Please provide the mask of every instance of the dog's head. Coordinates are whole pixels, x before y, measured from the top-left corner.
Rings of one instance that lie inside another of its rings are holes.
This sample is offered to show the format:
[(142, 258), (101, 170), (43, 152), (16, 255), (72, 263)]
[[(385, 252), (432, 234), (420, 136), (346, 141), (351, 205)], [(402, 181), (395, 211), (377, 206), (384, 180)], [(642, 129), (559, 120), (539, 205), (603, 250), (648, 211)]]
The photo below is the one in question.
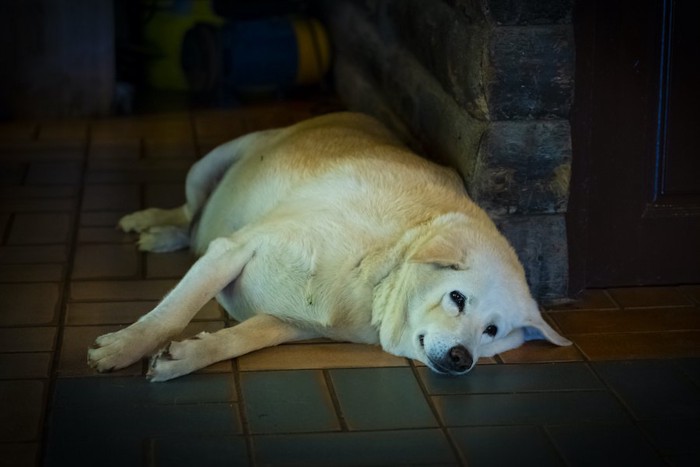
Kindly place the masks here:
[(519, 346), (528, 339), (545, 339), (559, 346), (571, 345), (570, 341), (561, 336), (544, 321), (527, 285), (523, 269), (510, 245), (494, 228), (480, 228), (463, 216), (454, 216), (413, 247), (407, 255), (407, 259), (400, 267), (391, 287), (392, 300), (398, 307), (385, 314), (380, 329), (380, 338), (384, 350), (424, 362), (431, 370), (440, 373), (454, 375), (467, 373), (480, 357), (487, 357)]

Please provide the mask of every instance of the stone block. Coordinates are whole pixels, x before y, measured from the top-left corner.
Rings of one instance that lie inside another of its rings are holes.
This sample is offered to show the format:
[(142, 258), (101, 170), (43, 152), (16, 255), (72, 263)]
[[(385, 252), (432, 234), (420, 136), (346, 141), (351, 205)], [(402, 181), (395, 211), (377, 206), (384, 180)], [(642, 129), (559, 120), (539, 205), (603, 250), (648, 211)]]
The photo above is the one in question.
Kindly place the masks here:
[(534, 297), (542, 303), (546, 303), (566, 296), (568, 285), (568, 253), (565, 218), (563, 214), (554, 215), (514, 216), (496, 220), (496, 224), (515, 249), (524, 267), (527, 279)]
[(484, 72), (486, 95), (491, 120), (499, 120), (533, 118), (568, 118), (573, 98), (574, 72), (574, 49), (573, 30), (570, 25), (546, 27), (499, 27), (492, 30), (488, 47), (488, 57)]
[(566, 211), (568, 198), (571, 158), (570, 124), (565, 120), (550, 120), (548, 121), (516, 121), (492, 122), (487, 129), (481, 142), (474, 174), (468, 186), (470, 193), (476, 202), (493, 215), (518, 214), (562, 213)]

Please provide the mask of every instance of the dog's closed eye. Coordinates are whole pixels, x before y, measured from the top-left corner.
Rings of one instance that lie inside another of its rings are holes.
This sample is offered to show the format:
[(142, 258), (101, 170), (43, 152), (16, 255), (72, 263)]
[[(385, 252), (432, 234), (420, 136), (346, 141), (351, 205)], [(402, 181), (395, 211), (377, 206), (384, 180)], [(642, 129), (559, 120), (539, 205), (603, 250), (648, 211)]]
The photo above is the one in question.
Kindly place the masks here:
[(454, 291), (450, 292), (450, 298), (458, 308), (459, 312), (463, 312), (465, 307), (466, 299), (464, 295), (458, 291)]

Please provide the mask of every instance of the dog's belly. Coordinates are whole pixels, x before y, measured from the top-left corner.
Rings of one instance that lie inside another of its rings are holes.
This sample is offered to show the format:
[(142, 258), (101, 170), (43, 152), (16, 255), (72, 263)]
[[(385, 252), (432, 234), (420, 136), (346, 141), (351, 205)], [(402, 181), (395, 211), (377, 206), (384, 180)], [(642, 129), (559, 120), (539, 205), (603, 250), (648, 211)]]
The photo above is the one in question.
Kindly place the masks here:
[(359, 259), (345, 258), (338, 263), (328, 262), (325, 268), (318, 268), (310, 258), (324, 260), (313, 254), (295, 255), (277, 250), (272, 249), (258, 253), (246, 266), (241, 275), (218, 294), (216, 298), (233, 319), (243, 321), (257, 314), (268, 314), (316, 332), (321, 336), (339, 340), (368, 343), (378, 343), (378, 331), (371, 325), (372, 303), (372, 289), (353, 280), (353, 273), (343, 266)]

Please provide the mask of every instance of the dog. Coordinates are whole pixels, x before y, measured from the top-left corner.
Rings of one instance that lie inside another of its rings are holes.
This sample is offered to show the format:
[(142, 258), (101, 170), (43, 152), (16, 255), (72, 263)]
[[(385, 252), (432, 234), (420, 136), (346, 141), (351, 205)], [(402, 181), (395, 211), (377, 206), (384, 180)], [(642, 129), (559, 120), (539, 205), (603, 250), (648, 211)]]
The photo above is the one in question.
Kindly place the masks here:
[[(531, 339), (544, 339), (562, 347), (571, 344), (544, 321), (526, 283), (524, 270), (511, 246), (484, 212), (471, 201), (458, 174), (417, 156), (376, 119), (359, 113), (342, 112), (313, 118), (286, 128), (254, 132), (219, 146), (191, 167), (186, 180), (186, 205), (173, 209), (148, 209), (125, 216), (118, 223), (123, 231), (140, 233), (138, 244), (142, 251), (165, 252), (189, 247), (200, 257), (173, 290), (151, 311), (123, 330), (98, 337), (88, 352), (88, 364), (102, 372), (123, 368), (146, 356), (151, 356), (148, 378), (153, 382), (169, 380), (220, 361), (278, 344), (317, 337), (377, 345), (392, 354), (417, 360), (439, 374), (462, 375), (470, 371), (478, 360), (514, 348)], [(198, 310), (214, 296), (227, 312), (241, 324), (178, 342), (169, 341), (182, 331)]]

